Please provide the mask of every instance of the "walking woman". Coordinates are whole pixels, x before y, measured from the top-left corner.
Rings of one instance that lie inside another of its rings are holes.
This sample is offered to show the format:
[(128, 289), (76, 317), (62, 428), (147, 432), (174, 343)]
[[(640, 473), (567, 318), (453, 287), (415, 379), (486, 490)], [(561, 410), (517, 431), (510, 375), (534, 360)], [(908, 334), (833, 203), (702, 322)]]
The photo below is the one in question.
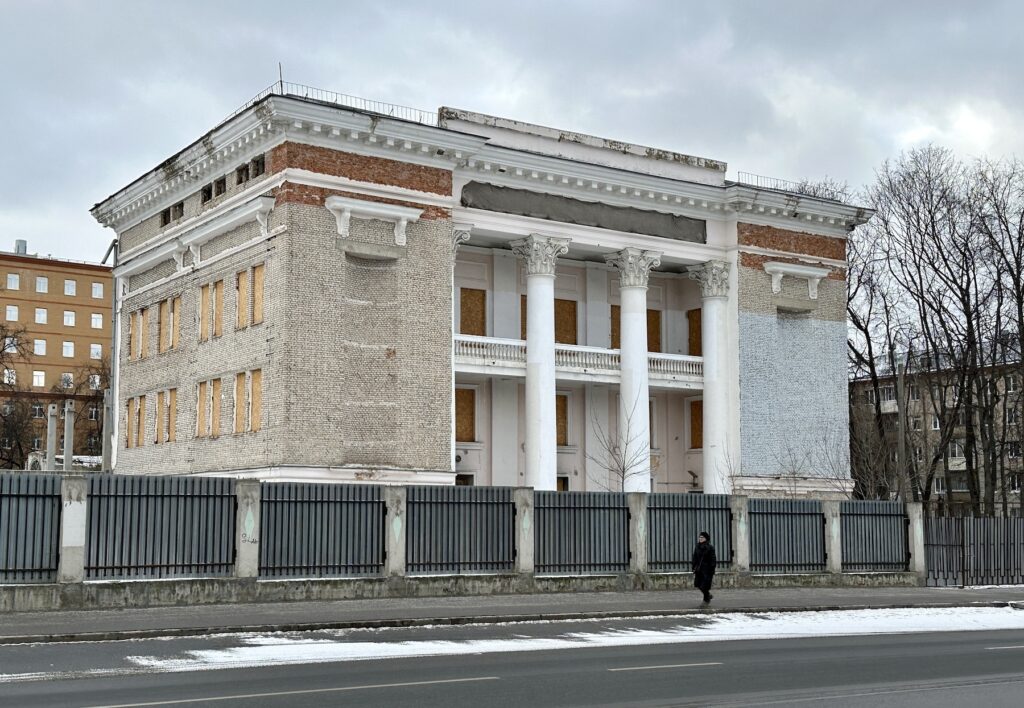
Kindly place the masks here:
[(710, 537), (707, 531), (701, 531), (698, 537), (698, 542), (693, 552), (692, 563), (694, 575), (694, 585), (703, 593), (703, 600), (702, 607), (707, 607), (713, 597), (710, 593), (712, 582), (716, 567), (716, 559), (714, 547), (710, 544)]

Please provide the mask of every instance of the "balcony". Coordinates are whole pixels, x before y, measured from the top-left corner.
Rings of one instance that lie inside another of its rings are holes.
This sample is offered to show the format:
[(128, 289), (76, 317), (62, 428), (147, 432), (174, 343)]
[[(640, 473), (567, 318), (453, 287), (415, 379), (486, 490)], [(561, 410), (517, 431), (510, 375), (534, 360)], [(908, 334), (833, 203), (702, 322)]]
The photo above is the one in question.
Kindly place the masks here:
[[(456, 334), (455, 338), (454, 365), (456, 372), (497, 376), (526, 377), (526, 342), (521, 340), (502, 339)], [(556, 378), (561, 381), (619, 384), (619, 350), (555, 343)], [(651, 387), (690, 390), (703, 390), (703, 361), (701, 357), (654, 353), (649, 353), (649, 383)]]

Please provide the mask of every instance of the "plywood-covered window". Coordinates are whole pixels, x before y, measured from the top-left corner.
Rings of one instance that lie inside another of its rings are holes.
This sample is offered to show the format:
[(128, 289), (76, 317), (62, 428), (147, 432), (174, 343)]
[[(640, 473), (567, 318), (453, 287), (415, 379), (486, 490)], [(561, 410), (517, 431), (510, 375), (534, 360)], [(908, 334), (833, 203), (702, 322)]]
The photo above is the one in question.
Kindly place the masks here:
[(455, 388), (456, 425), (455, 438), (457, 442), (476, 442), (476, 390), (472, 388)]
[(253, 267), (252, 272), (252, 324), (259, 324), (263, 322), (264, 316), (264, 295), (265, 267), (262, 263)]
[(200, 288), (199, 319), (199, 341), (202, 342), (209, 340), (210, 307), (211, 299), (211, 287), (208, 283)]
[(198, 384), (197, 393), (197, 418), (196, 437), (206, 437), (208, 434), (208, 417), (209, 395), (208, 383), (204, 381)]
[(224, 286), (223, 280), (212, 283), (213, 311), (213, 337), (220, 337), (223, 333)]
[[(648, 351), (657, 353), (662, 351), (662, 314), (660, 310), (647, 309), (647, 341)], [(611, 349), (621, 349), (621, 307), (617, 305), (611, 305)]]
[(149, 352), (148, 338), (149, 328), (150, 308), (142, 308), (139, 312), (139, 337), (140, 341), (139, 350), (139, 358), (145, 358), (148, 356)]
[(703, 427), (702, 400), (694, 400), (689, 403), (690, 409), (690, 449), (702, 449), (703, 445)]
[(212, 438), (220, 437), (221, 425), (222, 382), (220, 378), (216, 378), (211, 381), (210, 389), (211, 391), (211, 409), (210, 432)]
[(155, 425), (154, 444), (160, 444), (165, 441), (165, 421), (166, 405), (165, 392), (159, 391), (156, 398)]
[(262, 369), (257, 369), (247, 372), (240, 372), (235, 375), (234, 386), (234, 404), (235, 408), (234, 421), (234, 433), (241, 433), (250, 431), (255, 432), (261, 430), (262, 414)]
[(556, 397), (556, 444), (559, 446), (569, 446), (569, 399), (568, 395), (558, 394)]
[(460, 305), (459, 332), (463, 334), (482, 336), (486, 336), (486, 291), (481, 289), (460, 288)]
[(249, 429), (254, 432), (261, 430), (262, 410), (262, 369), (256, 369), (251, 372), (250, 379), (250, 394)]
[(171, 343), (171, 299), (160, 301), (158, 309), (158, 352), (162, 353), (169, 350)]
[(146, 396), (140, 396), (137, 400), (136, 413), (137, 411), (137, 419), (135, 424), (136, 438), (136, 445), (140, 447), (144, 445), (145, 437), (146, 411)]
[(167, 442), (176, 442), (177, 408), (177, 388), (172, 388), (167, 393), (168, 408)]
[(249, 326), (250, 306), (250, 271), (247, 269), (236, 273), (236, 329), (243, 329)]
[[(577, 302), (574, 300), (556, 299), (554, 300), (555, 338), (555, 343), (574, 345), (578, 343), (577, 308)], [(521, 295), (521, 339), (526, 340), (527, 322), (527, 295)]]
[(170, 345), (172, 349), (177, 349), (179, 345), (180, 335), (180, 326), (182, 314), (182, 299), (180, 295), (172, 299), (171, 304), (171, 340)]
[(127, 337), (127, 358), (132, 360), (135, 356), (136, 328), (134, 314), (130, 314), (127, 319), (128, 328)]
[(240, 372), (235, 375), (234, 392), (234, 433), (240, 433), (245, 431), (245, 423), (246, 413), (245, 409), (246, 389), (246, 376), (245, 372)]
[(130, 448), (134, 447), (135, 437), (134, 427), (136, 418), (136, 400), (132, 398), (127, 399), (126, 414), (126, 447)]
[(698, 309), (687, 310), (688, 333), (688, 354), (692, 356), (702, 356), (702, 310)]

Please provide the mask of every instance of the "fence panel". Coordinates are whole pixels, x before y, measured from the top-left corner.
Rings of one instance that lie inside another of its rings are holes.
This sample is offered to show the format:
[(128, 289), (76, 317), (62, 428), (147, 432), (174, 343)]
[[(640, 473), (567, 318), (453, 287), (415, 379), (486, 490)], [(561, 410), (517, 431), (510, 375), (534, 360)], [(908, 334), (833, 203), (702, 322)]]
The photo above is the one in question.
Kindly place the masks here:
[(950, 586), (960, 586), (964, 584), (964, 527), (961, 518), (926, 516), (924, 520), (925, 530), (925, 551), (927, 570), (926, 585), (931, 586), (943, 587)]
[(261, 515), (259, 576), (268, 578), (321, 577), (344, 577), (378, 575), (383, 571), (385, 538), (385, 506), (381, 487), (376, 485), (329, 484), (319, 483), (269, 483), (261, 483)]
[(909, 568), (908, 521), (903, 503), (898, 501), (844, 501), (840, 503), (842, 554), (842, 571), (847, 572), (870, 571), (905, 571)]
[(22, 473), (0, 473), (0, 583), (44, 583), (55, 582), (58, 568), (61, 500), (61, 478), (57, 475)]
[(231, 575), (234, 569), (236, 500), (234, 479), (220, 478), (151, 476), (134, 476), (103, 474), (88, 477), (87, 538), (85, 571), (87, 579), (163, 578)]
[(964, 585), (1011, 585), (1024, 584), (1024, 519), (1001, 517), (974, 517), (959, 520), (964, 524), (965, 564)]
[(408, 573), (506, 572), (514, 570), (515, 548), (515, 516), (514, 489), (508, 487), (418, 486), (407, 488), (407, 526), (406, 557)]
[(820, 501), (803, 500), (749, 499), (751, 558), (751, 571), (758, 573), (788, 573), (819, 572), (825, 570), (826, 559), (824, 531), (824, 517)]
[(629, 565), (629, 513), (627, 497), (624, 493), (539, 491), (534, 493), (535, 507), (535, 569), (538, 574), (578, 574), (627, 572)]
[(692, 555), (699, 532), (706, 531), (711, 535), (711, 543), (715, 547), (718, 569), (728, 570), (732, 564), (732, 516), (727, 495), (711, 495), (676, 493), (657, 493), (648, 495), (648, 569), (653, 572), (687, 572), (691, 570)]

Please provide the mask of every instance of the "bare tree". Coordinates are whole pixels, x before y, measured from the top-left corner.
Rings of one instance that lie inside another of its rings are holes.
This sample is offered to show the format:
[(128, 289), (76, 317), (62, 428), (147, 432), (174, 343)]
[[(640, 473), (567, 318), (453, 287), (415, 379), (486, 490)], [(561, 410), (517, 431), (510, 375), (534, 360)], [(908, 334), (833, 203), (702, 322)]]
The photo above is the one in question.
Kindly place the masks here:
[(623, 429), (614, 434), (600, 423), (596, 415), (592, 415), (591, 423), (595, 437), (595, 449), (586, 451), (586, 459), (594, 462), (607, 472), (606, 480), (592, 480), (599, 486), (607, 491), (621, 492), (625, 490), (627, 480), (646, 474), (650, 466), (650, 456), (643, 451), (650, 449), (647, 445), (639, 444), (650, 437), (650, 430), (643, 430), (636, 424), (636, 412), (639, 401), (635, 399), (625, 418)]

